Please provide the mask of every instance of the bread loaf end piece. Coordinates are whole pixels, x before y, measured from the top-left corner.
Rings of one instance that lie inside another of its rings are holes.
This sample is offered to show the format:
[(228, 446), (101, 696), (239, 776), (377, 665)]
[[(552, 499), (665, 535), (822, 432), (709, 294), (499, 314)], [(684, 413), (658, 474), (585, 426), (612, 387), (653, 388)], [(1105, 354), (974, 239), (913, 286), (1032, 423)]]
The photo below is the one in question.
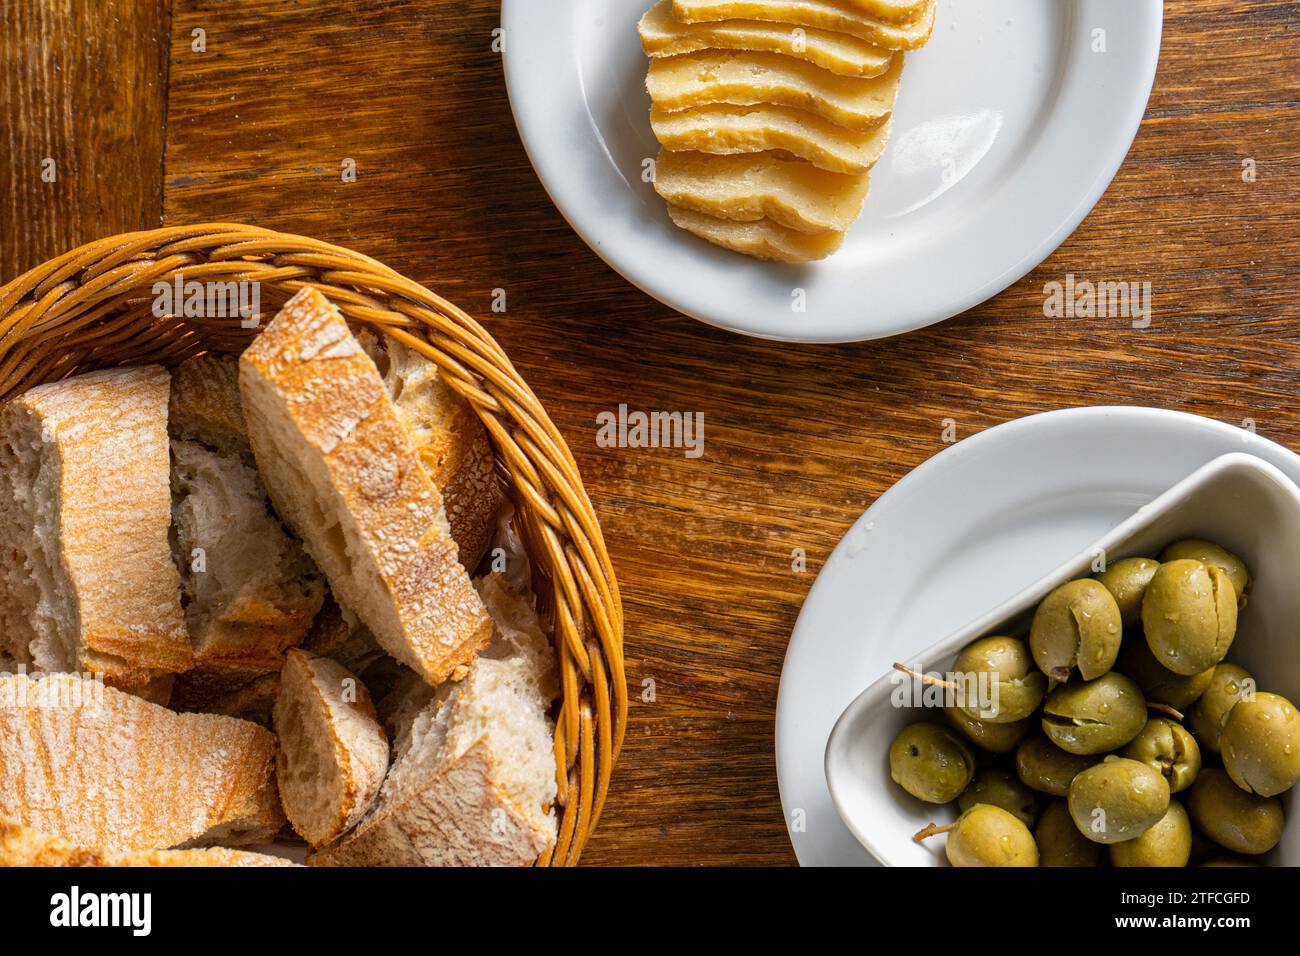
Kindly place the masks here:
[(389, 653), (435, 685), (472, 660), (491, 638), (491, 622), (458, 557), (438, 489), (426, 473), (372, 360), (365, 354), (338, 311), (317, 291), (307, 286), (288, 303), (241, 357), (240, 384), (252, 448), (277, 512), (302, 539), (307, 551), (324, 573), (339, 604), (357, 615)]
[(0, 409), (0, 634), (5, 635), (6, 651), (19, 662), (47, 671), (99, 672), (115, 686), (136, 688), (191, 667), (192, 655), (182, 613), (180, 580), (169, 549), (170, 505), (167, 414), (170, 379), (164, 368), (148, 366), (99, 371), (36, 387)]

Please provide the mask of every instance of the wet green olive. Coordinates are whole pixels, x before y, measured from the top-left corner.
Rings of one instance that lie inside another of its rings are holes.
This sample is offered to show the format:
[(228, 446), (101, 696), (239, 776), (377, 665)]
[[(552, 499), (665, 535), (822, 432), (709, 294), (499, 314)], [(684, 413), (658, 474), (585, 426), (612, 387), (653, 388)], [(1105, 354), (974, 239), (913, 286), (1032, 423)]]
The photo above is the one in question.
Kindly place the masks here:
[(998, 807), (986, 804), (977, 804), (961, 814), (947, 835), (946, 856), (954, 867), (1034, 867), (1038, 865), (1038, 851), (1033, 837), (1026, 825), (1015, 816)]
[(958, 806), (963, 812), (978, 804), (987, 804), (999, 807), (1013, 814), (1027, 826), (1032, 827), (1037, 819), (1038, 799), (1035, 792), (1007, 770), (994, 768), (980, 771), (958, 798)]
[(1192, 831), (1191, 850), (1187, 866), (1199, 866), (1216, 857), (1223, 855), (1223, 849), (1194, 827)]
[(1153, 655), (1163, 667), (1185, 676), (1198, 674), (1222, 661), (1231, 646), (1237, 627), (1237, 597), (1227, 573), (1221, 568), (1188, 558), (1163, 563), (1148, 584), (1142, 606), (1142, 623), (1147, 642)]
[(1136, 737), (1145, 725), (1147, 718), (1146, 704), (1140, 688), (1131, 680), (1116, 672), (1111, 672), (1090, 681), (1064, 684), (1049, 694), (1045, 703), (1042, 729), (1049, 739), (1060, 748), (1074, 754), (1102, 754), (1118, 749)]
[(1111, 593), (1120, 611), (1122, 623), (1126, 628), (1136, 625), (1140, 619), (1142, 598), (1146, 588), (1159, 566), (1159, 562), (1149, 558), (1132, 557), (1119, 560), (1108, 566), (1106, 570), (1095, 575), (1095, 579)]
[(1142, 762), (1163, 775), (1169, 785), (1171, 793), (1178, 793), (1191, 785), (1201, 769), (1201, 757), (1199, 748), (1193, 736), (1179, 724), (1166, 718), (1151, 718), (1143, 729), (1121, 752), (1122, 756)]
[(1281, 839), (1284, 822), (1281, 802), (1275, 797), (1261, 797), (1244, 791), (1233, 782), (1224, 771), (1217, 768), (1205, 768), (1188, 792), (1188, 809), (1192, 819), (1205, 834), (1227, 850), (1248, 855), (1262, 854), (1273, 848)]
[(1034, 661), (1047, 676), (1058, 681), (1066, 681), (1075, 670), (1087, 681), (1110, 671), (1118, 654), (1122, 637), (1122, 623), (1119, 606), (1109, 590), (1096, 580), (1083, 579), (1069, 582), (1053, 590), (1038, 606), (1031, 623), (1030, 646)]
[(965, 737), (984, 751), (991, 753), (1011, 753), (1029, 734), (1038, 730), (1038, 720), (1033, 717), (1011, 723), (991, 723), (973, 718), (955, 706), (945, 708), (945, 714), (956, 729)]
[(910, 794), (926, 802), (942, 804), (954, 800), (970, 782), (975, 770), (975, 757), (967, 744), (949, 728), (929, 723), (917, 723), (904, 728), (896, 737), (890, 749), (889, 758), (891, 778)]
[(1075, 825), (1065, 799), (1054, 799), (1043, 810), (1034, 833), (1039, 855), (1039, 865), (1043, 867), (1101, 867), (1105, 858), (1105, 849), (1101, 844), (1095, 843), (1083, 836)]
[(1156, 660), (1144, 639), (1139, 637), (1125, 641), (1117, 669), (1134, 680), (1142, 690), (1147, 700), (1165, 704), (1179, 710), (1183, 710), (1191, 706), (1207, 689), (1213, 676), (1214, 668), (1209, 668), (1195, 675), (1186, 676), (1174, 673), (1163, 666)]
[(1070, 783), (1077, 774), (1098, 762), (1098, 757), (1072, 754), (1060, 749), (1042, 734), (1027, 738), (1018, 748), (1016, 754), (1016, 774), (1024, 784), (1037, 791), (1063, 798), (1068, 792)]
[(1239, 701), (1254, 695), (1256, 691), (1255, 681), (1248, 671), (1238, 665), (1225, 663), (1215, 667), (1209, 685), (1191, 710), (1188, 722), (1202, 750), (1218, 754), (1220, 747), (1220, 735), (1230, 713)]
[(1168, 545), (1161, 556), (1162, 561), (1185, 559), (1198, 560), (1205, 564), (1220, 567), (1227, 573), (1237, 595), (1239, 608), (1245, 608), (1253, 582), (1247, 566), (1240, 558), (1216, 544), (1200, 539), (1188, 539)]
[(1100, 763), (1080, 773), (1071, 783), (1067, 800), (1071, 816), (1082, 835), (1097, 843), (1112, 844), (1136, 839), (1164, 817), (1170, 802), (1169, 787), (1164, 777), (1146, 764), (1126, 758), (1110, 756)]
[(1192, 830), (1188, 814), (1180, 803), (1172, 801), (1163, 817), (1156, 823), (1135, 839), (1109, 845), (1110, 862), (1117, 867), (1183, 867), (1187, 865), (1192, 848)]
[(1012, 637), (994, 636), (980, 639), (967, 646), (957, 658), (952, 670), (965, 678), (966, 683), (962, 686), (967, 699), (959, 699), (959, 704), (969, 716), (991, 723), (1009, 723), (1025, 719), (1038, 709), (1046, 692), (1046, 677), (1036, 669), (1024, 642)]
[(1261, 796), (1270, 797), (1284, 792), (1300, 781), (1300, 714), (1289, 700), (1276, 694), (1259, 692), (1249, 698), (1238, 702), (1229, 713), (1220, 736), (1221, 753), (1225, 769), (1236, 785)]

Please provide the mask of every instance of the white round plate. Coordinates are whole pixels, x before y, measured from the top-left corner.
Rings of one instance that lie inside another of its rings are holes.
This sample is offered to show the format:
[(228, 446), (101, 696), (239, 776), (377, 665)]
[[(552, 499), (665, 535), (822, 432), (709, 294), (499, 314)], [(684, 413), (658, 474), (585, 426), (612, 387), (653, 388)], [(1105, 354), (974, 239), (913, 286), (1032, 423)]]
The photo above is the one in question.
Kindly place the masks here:
[(811, 342), (853, 341), (888, 336), (942, 321), (994, 296), (1037, 266), (1074, 230), (1099, 199), (1123, 161), (1145, 111), (1158, 60), (1162, 22), (1162, 0), (941, 0), (931, 44), (909, 56), (895, 109), (892, 141), (875, 170), (866, 209), (836, 256), (804, 267), (767, 264), (713, 246), (675, 227), (642, 169), (659, 151), (648, 122), (649, 100), (644, 87), (647, 64), (635, 27), (653, 0), (503, 0), (506, 80), (517, 126), (536, 171), (560, 211), (597, 254), (635, 285), (676, 310), (718, 327), (765, 338)]
[(782, 803), (795, 852), (803, 865), (871, 865), (875, 861), (841, 822), (826, 786), (823, 761), (828, 737), (840, 712), (897, 660), (905, 660), (1018, 593), (1201, 466), (1223, 454), (1242, 450), (1266, 460), (1300, 484), (1300, 456), (1247, 430), (1187, 414), (1150, 409), (1105, 407), (1064, 410), (1013, 421), (962, 440), (915, 469), (875, 502), (840, 542), (822, 569), (800, 613), (786, 654), (777, 706), (776, 753)]

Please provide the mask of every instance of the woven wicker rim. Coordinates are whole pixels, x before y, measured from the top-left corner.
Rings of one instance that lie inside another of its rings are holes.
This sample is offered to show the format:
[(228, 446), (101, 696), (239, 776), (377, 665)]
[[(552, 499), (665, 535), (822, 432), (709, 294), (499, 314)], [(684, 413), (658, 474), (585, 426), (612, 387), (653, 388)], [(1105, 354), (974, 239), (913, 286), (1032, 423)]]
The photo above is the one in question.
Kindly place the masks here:
[(209, 223), (118, 235), (82, 245), (0, 287), (0, 404), (34, 385), (100, 368), (155, 363), (171, 366), (202, 352), (239, 352), (258, 331), (241, 327), (239, 318), (155, 317), (152, 307), (155, 283), (183, 280), (259, 283), (263, 315), (269, 315), (305, 284), (321, 289), (353, 325), (369, 326), (403, 342), (437, 364), (450, 387), (467, 400), (483, 422), (496, 453), (498, 473), (514, 501), (532, 563), (540, 610), (553, 624), (562, 689), (555, 736), (559, 824), (559, 840), (537, 863), (541, 865), (574, 865), (598, 821), (625, 732), (627, 710), (621, 597), (599, 525), (569, 448), (539, 402), (492, 337), (466, 313), (439, 296), (369, 257), (317, 240), (238, 224)]

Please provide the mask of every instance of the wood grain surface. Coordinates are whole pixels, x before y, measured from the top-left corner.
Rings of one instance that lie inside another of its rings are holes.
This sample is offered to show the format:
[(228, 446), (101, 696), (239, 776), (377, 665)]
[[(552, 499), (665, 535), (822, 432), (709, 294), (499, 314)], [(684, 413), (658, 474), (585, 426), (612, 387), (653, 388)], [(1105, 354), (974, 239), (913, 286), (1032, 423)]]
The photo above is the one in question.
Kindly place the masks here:
[[(1040, 268), (993, 301), (936, 328), (885, 342), (829, 347), (796, 347), (743, 340), (680, 317), (629, 286), (595, 256), (556, 213), (530, 167), (514, 129), (492, 33), (500, 18), (496, 0), (380, 2), (172, 0), (170, 74), (151, 78), (168, 89), (162, 211), (167, 224), (226, 218), (316, 236), (373, 255), (461, 304), (488, 324), (564, 431), (582, 467), (624, 587), (632, 710), (628, 738), (605, 816), (583, 859), (590, 864), (785, 864), (794, 862), (776, 787), (772, 732), (780, 668), (794, 619), (820, 565), (855, 517), (895, 481), (942, 448), (943, 421), (956, 420), (959, 438), (1025, 414), (1086, 404), (1133, 404), (1180, 409), (1237, 424), (1251, 418), (1264, 436), (1300, 449), (1300, 225), (1299, 7), (1288, 0), (1207, 0), (1167, 5), (1163, 56), (1148, 114), (1124, 169), (1082, 227)], [(4, 279), (63, 245), (144, 222), (157, 183), (147, 173), (163, 159), (158, 127), (140, 104), (96, 116), (45, 101), (80, 102), (104, 94), (96, 78), (80, 71), (73, 89), (10, 77), (45, 76), (80, 57), (81, 44), (48, 28), (4, 37), (3, 142), (22, 144), (0, 166), (6, 187), (0, 256)], [(1044, 285), (1069, 273), (1096, 280), (1152, 282), (1154, 312), (1150, 328), (1134, 329), (1128, 319), (1045, 319)], [(704, 457), (688, 460), (679, 449), (609, 449), (596, 445), (596, 416), (623, 403), (634, 409), (704, 413), (707, 431)], [(25, 177), (30, 158), (57, 145), (87, 157), (54, 208)], [(5, 25), (27, 22), (24, 0), (0, 0)], [(142, 43), (131, 43), (132, 72), (162, 61)], [(97, 28), (125, 39), (142, 21), (135, 15)], [(790, 570), (794, 547), (808, 554), (806, 573)], [(507, 312), (491, 311), (495, 290), (505, 290)], [(45, 65), (9, 63), (16, 54), (45, 60)], [(348, 160), (355, 162), (355, 183), (340, 176)], [(117, 219), (101, 208), (114, 195)], [(192, 49), (201, 28), (207, 51)]]

